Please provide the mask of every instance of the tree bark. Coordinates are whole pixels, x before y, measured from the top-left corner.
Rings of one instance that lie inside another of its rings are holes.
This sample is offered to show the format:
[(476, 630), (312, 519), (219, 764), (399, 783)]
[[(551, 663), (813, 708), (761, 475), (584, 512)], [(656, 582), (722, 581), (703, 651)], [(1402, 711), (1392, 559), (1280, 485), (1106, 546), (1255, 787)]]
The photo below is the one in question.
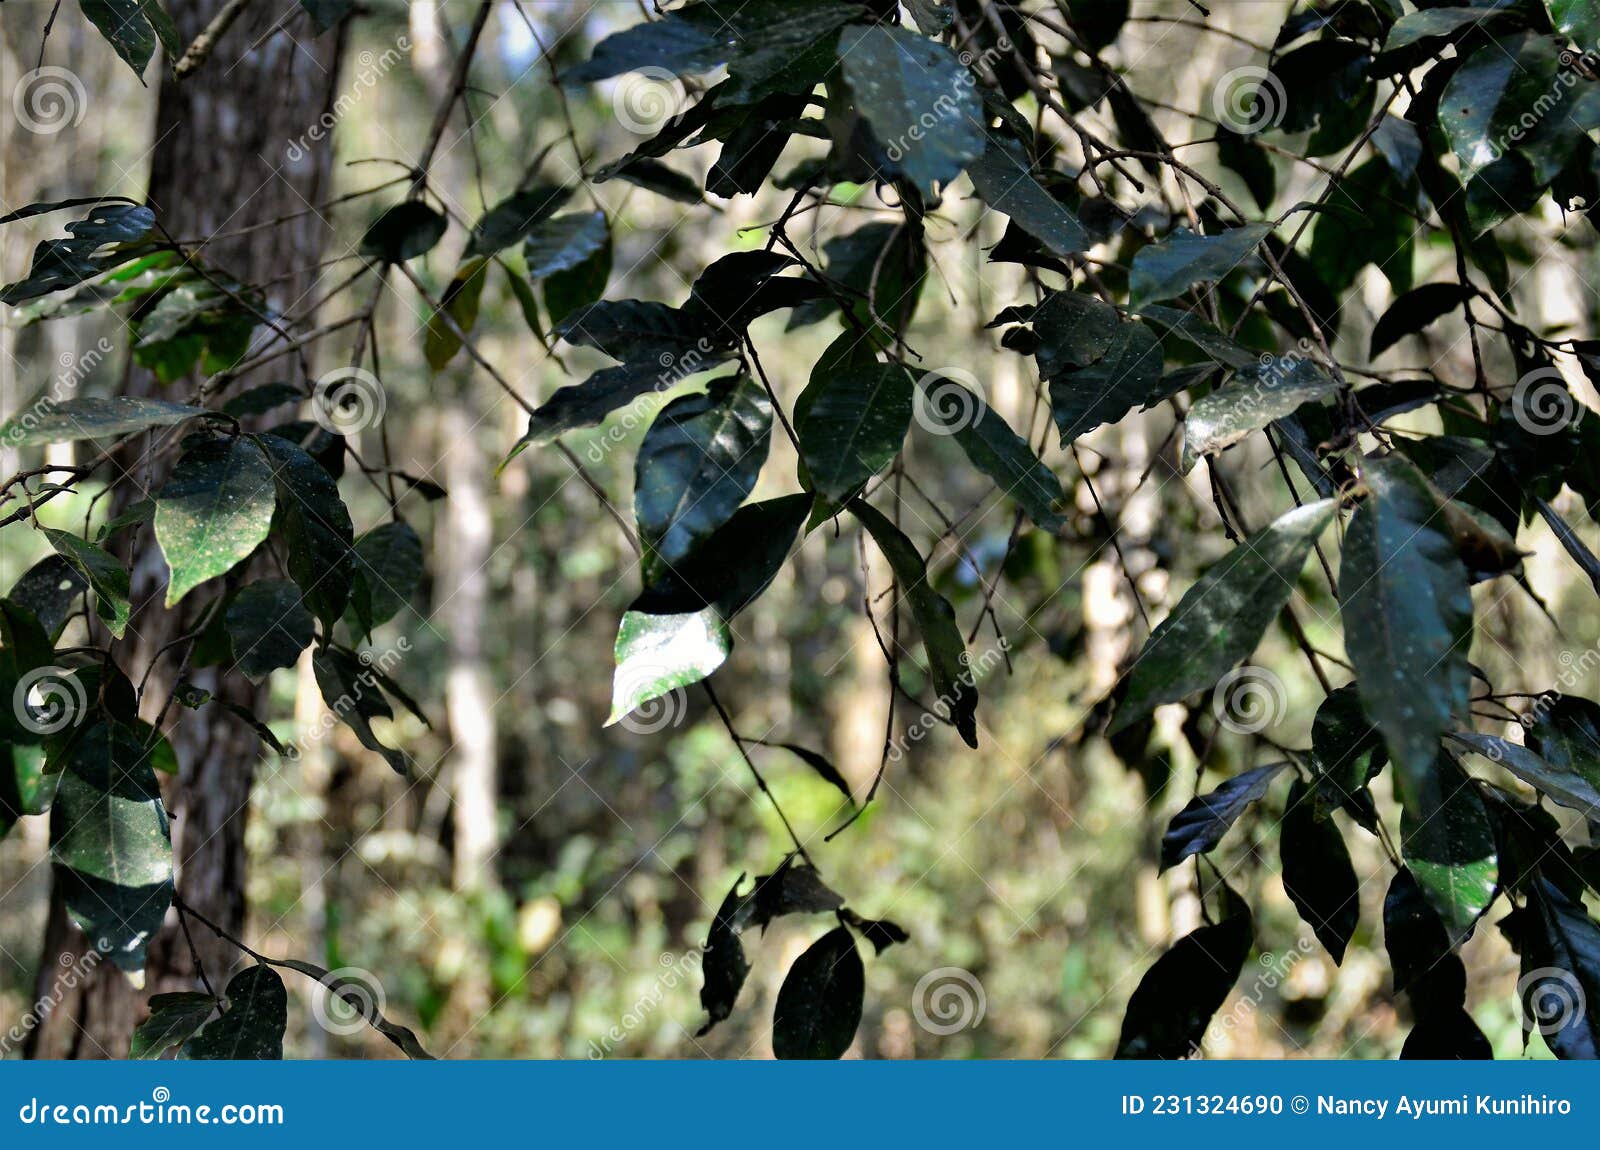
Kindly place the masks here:
[[(178, 239), (218, 236), (201, 252), (206, 264), (244, 283), (268, 283), (268, 300), (277, 313), (305, 309), (330, 229), (319, 212), (305, 210), (329, 199), (332, 142), (307, 138), (306, 132), (334, 105), (342, 30), (317, 36), (302, 10), (259, 0), (247, 8), (200, 69), (179, 83), (166, 76), (160, 87), (148, 196), (159, 221)], [(169, 790), (178, 890), (186, 902), (238, 935), (245, 920), (245, 826), (259, 741), (248, 726), (212, 705), (170, 719), (169, 737), (180, 761), (180, 774)], [(124, 1057), (146, 993), (193, 988), (197, 971), (188, 946), (172, 916), (150, 948), (146, 987), (140, 992), (107, 962), (65, 994), (32, 1036), (31, 1057)], [(162, 646), (193, 628), (193, 610), (161, 608), (165, 567), (146, 529), (136, 539), (132, 589), (136, 613), (118, 660), (136, 681)], [(67, 920), (58, 895), (53, 897), (39, 977), (41, 1001), (59, 988), (59, 973), (81, 963), (86, 940)], [(195, 924), (192, 937), (203, 968), (216, 985), (238, 957), (232, 947)], [(208, 25), (225, 0), (179, 0), (169, 6), (186, 44)], [(255, 711), (259, 693), (237, 673), (220, 686), (213, 675), (194, 675), (195, 684)], [(172, 686), (174, 651), (162, 659), (146, 697), (145, 718), (154, 719)], [(114, 505), (141, 499), (159, 478), (138, 470), (121, 478)], [(133, 368), (126, 389), (131, 396), (164, 393), (149, 373)], [(293, 215), (281, 225), (244, 230)]]

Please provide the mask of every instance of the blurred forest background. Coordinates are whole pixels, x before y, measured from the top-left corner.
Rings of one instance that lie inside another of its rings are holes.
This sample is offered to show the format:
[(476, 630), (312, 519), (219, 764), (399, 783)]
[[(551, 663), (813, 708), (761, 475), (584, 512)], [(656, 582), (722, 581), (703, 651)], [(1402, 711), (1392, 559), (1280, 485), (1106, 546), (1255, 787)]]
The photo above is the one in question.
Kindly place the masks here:
[[(702, 1040), (695, 956), (716, 905), (740, 872), (771, 869), (787, 841), (701, 695), (687, 693), (657, 724), (606, 727), (615, 622), (638, 588), (632, 556), (592, 496), (554, 453), (529, 452), (495, 475), (526, 419), (465, 356), (437, 375), (427, 368), (416, 296), (398, 292), (377, 312), (389, 433), (398, 466), (449, 490), (449, 499), (412, 508), (432, 566), (414, 602), (373, 639), (376, 650), (406, 647), (393, 671), (434, 720), (432, 731), (402, 715), (392, 732), (422, 768), (412, 783), (373, 763), (344, 727), (306, 745), (301, 760), (263, 762), (250, 821), (249, 940), (259, 950), (375, 972), (390, 1013), (442, 1057), (723, 1057), (768, 1054), (771, 1002), (787, 965), (818, 933), (814, 922), (792, 915), (747, 943), (755, 971), (733, 1018)], [(992, 604), (1006, 657), (987, 622), (972, 645), (986, 673), (983, 747), (970, 753), (942, 726), (892, 764), (878, 803), (832, 844), (817, 839), (845, 815), (838, 793), (784, 751), (755, 749), (775, 791), (853, 907), (901, 922), (912, 939), (867, 965), (866, 1011), (852, 1057), (1106, 1057), (1114, 1048), (1123, 1006), (1153, 955), (1200, 920), (1191, 867), (1157, 875), (1157, 845), (1166, 819), (1195, 793), (1201, 750), (1209, 786), (1258, 760), (1254, 739), (1225, 732), (1208, 748), (1177, 707), (1164, 708), (1148, 748), (1118, 751), (1101, 734), (1104, 698), (1147, 633), (1107, 525), (1155, 618), (1226, 548), (1201, 471), (1185, 481), (1170, 464), (1170, 415), (1154, 411), (1045, 454), (1076, 500), (1077, 514), (1061, 539), (1027, 533)], [(770, 592), (740, 621), (734, 657), (714, 682), (742, 730), (822, 749), (863, 795), (882, 751), (888, 692), (881, 654), (861, 607), (888, 579), (830, 528), (813, 533)], [(567, 116), (592, 168), (635, 147), (663, 118), (648, 107), (618, 110), (617, 82), (559, 93), (550, 80), (604, 34), (641, 18), (634, 2), (509, 1), (495, 7), (468, 91), (472, 137), (456, 117), (433, 164), (443, 186), (477, 191), (458, 211), (473, 219), (535, 167), (568, 179)], [(1406, 1031), (1381, 948), (1380, 909), (1389, 874), (1370, 836), (1348, 835), (1365, 888), (1356, 945), (1337, 971), (1282, 893), (1275, 864), (1251, 866), (1270, 803), (1222, 848), (1232, 881), (1258, 906), (1258, 954), (1211, 1029), (1209, 1056), (1393, 1057)], [(414, 162), (473, 6), (465, 0), (369, 0), (345, 47), (335, 195), (379, 186)], [(87, 115), (51, 135), (0, 114), (0, 207), (99, 193), (145, 195), (154, 102), (91, 27), (74, 17), (54, 28), (48, 58), (81, 80)], [(1021, 268), (980, 262), (1005, 225), (961, 181), (928, 224), (934, 272), (912, 335), (928, 362), (970, 373), (1013, 427), (1041, 426), (1027, 359), (1003, 351), (981, 322), (1020, 294)], [(1141, 95), (1169, 109), (1168, 136), (1182, 146), (1207, 118), (1217, 77), (1264, 54), (1291, 5), (1285, 0), (1214, 0), (1206, 32), (1187, 0), (1135, 0), (1133, 22), (1109, 56)], [(609, 296), (676, 300), (713, 253), (759, 245), (786, 192), (690, 206), (617, 181), (591, 187), (617, 228)], [(1529, 575), (1561, 629), (1520, 596), (1484, 603), (1472, 657), (1507, 690), (1537, 690), (1600, 637), (1590, 589), (1538, 523), (1523, 530)], [(970, 629), (1012, 530), (1013, 512), (971, 467), (938, 467), (954, 443), (917, 431), (910, 446), (939, 506), (960, 509), (967, 550), (934, 549), (935, 579)], [(0, 417), (62, 370), (85, 371), (84, 394), (114, 393), (127, 349), (108, 315), (0, 328)], [(0, 1018), (29, 1009), (47, 900), (46, 827), (31, 819), (0, 845)], [(1546, 215), (1504, 230), (1540, 251), (1537, 328), (1592, 320), (1593, 230), (1545, 205)], [(477, 327), (479, 348), (529, 395), (546, 396), (599, 361), (589, 351), (542, 348), (502, 281), (490, 280)], [(1520, 1053), (1515, 959), (1497, 932), (1481, 929), (1471, 944), (1468, 1009), (1504, 1057)], [(833, 322), (785, 333), (782, 314), (754, 328), (769, 374), (791, 398), (834, 331)], [(1294, 648), (1275, 634), (1259, 656), (1287, 685), (1274, 740), (1303, 746), (1320, 692)], [(0, 97), (35, 66), (48, 0), (7, 0), (0, 12)], [(641, 422), (568, 439), (624, 507)], [(289, 1055), (393, 1056), (373, 1032), (332, 1033), (292, 995)], [(286, 742), (317, 726), (322, 703), (305, 665), (274, 680), (272, 726)], [(351, 251), (383, 200), (357, 196), (335, 209), (332, 254)], [(1364, 306), (1349, 308), (1342, 338), (1363, 347), (1390, 288), (1368, 268)], [(14, 280), (49, 222), (0, 230), (0, 272)], [(0, 583), (8, 585), (43, 553), (33, 533), (15, 530), (0, 539)], [(952, 1033), (938, 1018), (941, 979), (983, 997)], [(449, 280), (462, 229), (415, 268), (436, 297)], [(778, 436), (757, 498), (789, 490), (793, 450)], [(1338, 651), (1335, 609), (1312, 595), (1311, 642)], [(1284, 505), (1263, 452), (1250, 519)], [(1182, 154), (1229, 189), (1240, 186), (1202, 142)], [(1441, 339), (1442, 372), (1471, 376), (1467, 350)], [(82, 500), (58, 499), (42, 517), (48, 525), (82, 521)], [(1281, 157), (1279, 182), (1311, 189), (1320, 173)], [(1452, 257), (1443, 246), (1416, 252), (1418, 283)], [(866, 188), (843, 211), (872, 212), (879, 202)], [(1094, 473), (1102, 514), (1081, 477)], [(1129, 462), (1102, 467), (1098, 448)], [(323, 268), (331, 283), (355, 264)]]

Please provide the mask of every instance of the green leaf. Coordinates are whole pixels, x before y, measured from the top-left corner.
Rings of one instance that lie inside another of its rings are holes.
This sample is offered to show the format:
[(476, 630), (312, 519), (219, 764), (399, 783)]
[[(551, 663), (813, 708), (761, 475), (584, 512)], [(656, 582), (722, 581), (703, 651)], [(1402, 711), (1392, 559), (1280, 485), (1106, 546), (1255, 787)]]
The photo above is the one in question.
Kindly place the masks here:
[(1525, 739), (1529, 747), (1555, 768), (1580, 774), (1592, 784), (1600, 788), (1600, 705), (1582, 697), (1563, 695), (1551, 701), (1546, 697), (1532, 708), (1533, 722), (1526, 727)]
[(1450, 756), (1442, 752), (1427, 767), (1399, 769), (1396, 777), (1402, 803), (1402, 857), (1447, 930), (1453, 945), (1461, 943), (1490, 904), (1497, 890), (1498, 864), (1494, 834), (1482, 801), (1473, 785)]
[(46, 399), (25, 409), (0, 426), (0, 444), (14, 448), (83, 440), (110, 440), (129, 433), (178, 424), (205, 413), (203, 408), (157, 400), (133, 397), (94, 398), (84, 397), (60, 400)]
[(1359, 884), (1344, 839), (1332, 817), (1319, 815), (1313, 789), (1297, 777), (1292, 783), (1280, 829), (1279, 845), (1284, 891), (1338, 966), (1359, 923)]
[(813, 380), (795, 402), (794, 419), (802, 457), (813, 489), (833, 503), (841, 503), (896, 457), (904, 440), (913, 416), (913, 380), (901, 365), (875, 363), (844, 368)]
[(1291, 414), (1305, 404), (1337, 392), (1339, 384), (1314, 358), (1296, 353), (1285, 356), (1265, 356), (1257, 362), (1237, 370), (1228, 382), (1194, 403), (1184, 420), (1183, 471), (1191, 470), (1201, 456), (1214, 454), (1240, 441), (1274, 421)]
[(625, 364), (641, 364), (655, 359), (658, 369), (666, 369), (697, 354), (704, 356), (707, 349), (696, 345), (711, 334), (685, 310), (654, 301), (620, 300), (596, 302), (577, 309), (556, 325), (557, 334), (576, 346), (592, 347)]
[(386, 1018), (380, 1010), (381, 995), (372, 995), (371, 975), (361, 976), (366, 972), (355, 972), (354, 976), (346, 976), (300, 959), (283, 959), (279, 964), (312, 978), (321, 983), (326, 992), (340, 999), (343, 1008), (362, 1016), (371, 1027), (386, 1038), (412, 1060), (434, 1060), (411, 1030)]
[(1600, 1056), (1600, 930), (1580, 900), (1568, 896), (1547, 879), (1538, 881), (1525, 907), (1515, 912), (1512, 935), (1522, 956), (1522, 975), (1517, 984), (1522, 1003), (1524, 1030), (1536, 1023), (1548, 1047), (1560, 1058), (1592, 1060)]
[(300, 4), (310, 16), (316, 31), (320, 33), (330, 30), (354, 10), (356, 0), (300, 0)]
[(718, 367), (730, 357), (722, 353), (711, 353), (697, 359), (686, 359), (682, 365), (664, 367), (655, 361), (641, 361), (603, 369), (594, 373), (582, 383), (559, 389), (530, 416), (528, 430), (506, 459), (507, 463), (528, 447), (544, 445), (571, 431), (599, 425), (614, 411), (647, 396), (683, 384), (689, 376)]
[(1213, 236), (1200, 236), (1180, 228), (1165, 242), (1142, 248), (1134, 258), (1129, 281), (1132, 307), (1137, 310), (1148, 304), (1176, 298), (1198, 284), (1220, 281), (1247, 259), (1271, 233), (1271, 224), (1248, 224)]
[(408, 603), (420, 583), (424, 568), (422, 543), (415, 530), (404, 521), (391, 521), (363, 534), (354, 544), (354, 573), (350, 606), (363, 634), (370, 636), (374, 628), (390, 620)]
[(1382, 735), (1363, 712), (1356, 683), (1350, 683), (1331, 692), (1319, 707), (1313, 722), (1311, 738), (1320, 802), (1326, 809), (1343, 808), (1367, 830), (1377, 834), (1377, 812), (1367, 784), (1387, 760)]
[(948, 47), (904, 29), (875, 24), (848, 26), (840, 36), (838, 52), (841, 68), (861, 115), (868, 121), (890, 171), (903, 176), (930, 197), (937, 185), (949, 183), (983, 153), (986, 140), (984, 111), (972, 76)]
[(304, 450), (278, 435), (266, 434), (257, 440), (267, 453), (274, 482), (276, 508), (272, 521), (284, 544), (289, 575), (300, 585), (306, 605), (323, 624), (325, 637), (331, 632), (349, 601), (354, 566), (352, 522), (332, 476)]
[(914, 545), (892, 522), (868, 504), (857, 499), (850, 504), (850, 510), (874, 538), (895, 576), (898, 592), (908, 603), (923, 640), (930, 677), (938, 698), (935, 706), (947, 713), (965, 742), (972, 747), (977, 747), (976, 712), (978, 693), (965, 647), (952, 606), (929, 583), (925, 561)]
[(1163, 704), (1180, 701), (1194, 692), (1212, 686), (1228, 669), (1254, 651), (1267, 627), (1288, 602), (1300, 572), (1318, 538), (1334, 517), (1336, 500), (1325, 500), (1289, 511), (1253, 535), (1208, 570), (1187, 592), (1168, 616), (1155, 628), (1130, 672), (1129, 686), (1110, 731), (1120, 731)]
[(253, 680), (259, 681), (277, 669), (293, 666), (313, 640), (315, 620), (304, 606), (300, 590), (295, 584), (280, 580), (259, 580), (240, 589), (225, 609), (225, 623), (236, 661), (237, 669)]
[(78, 0), (83, 14), (100, 32), (113, 47), (117, 53), (141, 78), (157, 47), (157, 36), (145, 12), (145, 0)]
[(1271, 205), (1276, 193), (1276, 173), (1269, 155), (1252, 136), (1233, 131), (1225, 124), (1218, 124), (1216, 140), (1220, 162), (1242, 179), (1260, 209), (1265, 212)]
[(1361, 473), (1369, 493), (1351, 520), (1344, 543), (1339, 592), (1347, 653), (1356, 670), (1362, 704), (1382, 733), (1401, 774), (1432, 772), (1441, 734), (1467, 706), (1470, 674), (1466, 657), (1473, 615), (1466, 572), (1445, 526), (1436, 495), (1416, 468), (1398, 456), (1365, 459)]
[(1600, 42), (1600, 4), (1595, 0), (1545, 0), (1555, 31), (1578, 45), (1585, 50), (1593, 50)]
[(1020, 145), (990, 136), (981, 157), (968, 164), (968, 172), (979, 195), (990, 207), (1010, 217), (1014, 222), (1056, 254), (1065, 257), (1085, 251), (1093, 245), (1093, 241), (1078, 219), (1043, 187), (1035, 177)]
[(1137, 406), (1150, 403), (1165, 395), (1162, 374), (1163, 357), (1159, 342), (1149, 328), (1137, 323), (1118, 323), (1110, 346), (1103, 356), (1087, 366), (1058, 372), (1048, 380), (1052, 413), (1064, 446), (1102, 425), (1119, 421)]
[[(615, 665), (611, 711), (604, 725), (610, 726), (653, 702), (709, 677), (725, 662), (733, 644), (725, 619), (713, 605), (695, 611), (676, 614), (656, 614), (630, 609), (623, 617), (614, 646)], [(671, 702), (645, 713), (641, 733), (650, 733), (681, 717), (678, 704)]]
[(154, 995), (149, 999), (149, 1015), (135, 1030), (131, 1040), (129, 1058), (139, 1060), (159, 1059), (169, 1048), (185, 1043), (200, 1030), (217, 1006), (217, 1001), (208, 994), (196, 992), (177, 992)]
[(1465, 184), (1481, 176), (1495, 178), (1493, 170), (1508, 162), (1510, 152), (1527, 161), (1535, 184), (1542, 187), (1555, 178), (1570, 160), (1581, 133), (1568, 117), (1578, 84), (1562, 84), (1557, 78), (1562, 69), (1561, 44), (1549, 37), (1526, 31), (1503, 38), (1474, 52), (1449, 80), (1440, 99), (1438, 121), (1461, 165), (1461, 178)]
[(794, 961), (779, 991), (775, 1006), (772, 1037), (774, 1055), (780, 1059), (839, 1059), (848, 1049), (859, 1026), (864, 998), (864, 968), (854, 939), (848, 929), (840, 925), (826, 934)]
[(361, 255), (385, 263), (402, 263), (428, 252), (439, 242), (448, 226), (446, 217), (419, 200), (406, 200), (387, 209), (369, 226), (360, 243)]
[(329, 709), (354, 732), (362, 746), (381, 755), (398, 774), (406, 777), (410, 772), (409, 762), (405, 753), (383, 744), (370, 725), (373, 718), (392, 719), (393, 712), (383, 694), (378, 671), (347, 650), (332, 646), (322, 646), (314, 652), (312, 664), (319, 690)]
[(1103, 358), (1115, 347), (1137, 337), (1124, 329), (1114, 308), (1095, 297), (1079, 292), (1057, 291), (1047, 296), (1032, 314), (1031, 327), (1038, 344), (1035, 353), (1041, 376), (1047, 380), (1053, 379), (1072, 369), (1086, 368)]
[(1416, 192), (1397, 181), (1391, 164), (1383, 158), (1373, 158), (1336, 184), (1327, 201), (1327, 209), (1319, 216), (1313, 232), (1309, 258), (1318, 278), (1334, 295), (1341, 295), (1355, 285), (1363, 268), (1370, 265), (1383, 274), (1397, 294), (1411, 290), (1413, 279), (1413, 251), (1418, 224), (1408, 210), (1416, 207)]
[(482, 293), (487, 276), (487, 261), (484, 257), (466, 260), (457, 270), (440, 301), (440, 305), (429, 318), (425, 329), (424, 354), (429, 367), (436, 372), (441, 371), (459, 351), (463, 342), (461, 333), (470, 336), (477, 321)]
[(938, 434), (951, 434), (974, 466), (995, 482), (1003, 494), (1016, 501), (1038, 527), (1053, 534), (1062, 531), (1066, 521), (1062, 511), (1068, 502), (1059, 480), (1025, 441), (983, 399), (949, 378), (930, 373), (923, 376), (915, 402), (923, 425)]
[(273, 470), (257, 442), (247, 436), (204, 441), (187, 450), (156, 497), (154, 531), (170, 569), (166, 605), (173, 606), (197, 585), (227, 572), (249, 556), (266, 538), (272, 525), (274, 499)]
[(225, 413), (238, 419), (264, 414), (278, 407), (289, 404), (299, 404), (307, 397), (293, 385), (279, 381), (256, 386), (240, 393), (225, 402), (222, 409)]
[(143, 745), (132, 730), (115, 722), (100, 722), (82, 732), (66, 755), (51, 812), (52, 857), (58, 882), (70, 916), (90, 940), (122, 970), (136, 974), (143, 971), (147, 943), (161, 925), (172, 896), (172, 860), (168, 820), (154, 772)]
[(723, 525), (754, 488), (768, 451), (773, 413), (766, 391), (750, 374), (739, 374), (710, 382), (705, 393), (677, 398), (662, 409), (641, 442), (636, 462), (635, 508), (641, 539), (646, 547), (644, 570), (647, 583), (662, 566), (677, 566), (698, 543)]
[[(919, 301), (926, 273), (927, 256), (921, 232), (903, 223), (874, 222), (829, 239), (822, 244), (826, 275), (839, 284), (848, 298), (858, 301), (850, 306), (856, 322), (886, 343), (910, 325)], [(794, 310), (787, 326), (790, 330), (818, 321), (838, 310), (839, 303), (830, 295), (802, 305)], [(851, 331), (852, 340), (861, 338)]]
[(1240, 344), (1222, 333), (1195, 313), (1154, 303), (1140, 310), (1139, 317), (1163, 329), (1169, 337), (1175, 337), (1199, 349), (1208, 358), (1218, 364), (1234, 368), (1246, 367), (1259, 361), (1259, 353)]
[(712, 922), (703, 956), (702, 967), (703, 983), (699, 999), (707, 1014), (707, 1020), (696, 1033), (696, 1037), (701, 1037), (730, 1015), (750, 969), (733, 917), (744, 901), (738, 890), (745, 877), (742, 872), (726, 895)]
[(523, 248), (529, 279), (538, 280), (556, 273), (575, 269), (609, 245), (609, 231), (604, 213), (600, 211), (567, 213), (537, 221), (528, 234)]
[(1498, 764), (1558, 804), (1580, 812), (1591, 822), (1600, 822), (1600, 790), (1581, 774), (1567, 767), (1554, 765), (1527, 748), (1500, 738), (1469, 731), (1450, 732), (1451, 739)]
[(1171, 821), (1162, 839), (1160, 869), (1164, 871), (1194, 855), (1210, 852), (1245, 811), (1264, 796), (1271, 782), (1290, 764), (1279, 762), (1250, 770), (1226, 780), (1209, 793), (1196, 795)]
[(473, 226), (463, 257), (463, 263), (478, 257), (486, 258), (524, 239), (553, 214), (572, 195), (569, 188), (551, 186), (540, 186), (517, 192), (495, 205)]
[(45, 528), (43, 532), (57, 553), (69, 562), (95, 593), (97, 613), (114, 638), (122, 638), (131, 616), (129, 573), (118, 559), (95, 545), (67, 532)]
[(283, 1056), (283, 1038), (287, 1023), (287, 994), (281, 978), (268, 965), (252, 965), (231, 978), (226, 989), (227, 1004), (221, 1015), (182, 1046), (181, 1058), (200, 1060), (281, 1060)]

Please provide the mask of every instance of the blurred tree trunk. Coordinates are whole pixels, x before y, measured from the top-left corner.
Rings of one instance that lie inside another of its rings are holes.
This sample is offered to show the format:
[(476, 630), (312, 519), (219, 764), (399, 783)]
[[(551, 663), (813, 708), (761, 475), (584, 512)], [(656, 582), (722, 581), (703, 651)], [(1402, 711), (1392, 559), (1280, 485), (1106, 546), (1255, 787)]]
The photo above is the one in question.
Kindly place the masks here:
[[(162, 223), (179, 239), (218, 235), (202, 252), (207, 263), (246, 283), (272, 283), (267, 296), (275, 312), (293, 312), (306, 306), (329, 233), (326, 219), (308, 208), (329, 199), (331, 142), (306, 140), (305, 132), (333, 106), (342, 30), (318, 37), (300, 8), (261, 1), (248, 7), (202, 68), (180, 84), (163, 77), (159, 94), (148, 198)], [(178, 889), (188, 903), (233, 932), (242, 934), (245, 917), (245, 826), (259, 741), (247, 726), (214, 706), (169, 717), (169, 735), (182, 769), (167, 798), (172, 811)], [(33, 1034), (29, 1054), (36, 1057), (124, 1057), (144, 998), (107, 962), (61, 1002)], [(162, 646), (193, 629), (190, 612), (159, 607), (165, 567), (146, 529), (137, 539), (132, 598), (138, 610), (117, 658), (136, 681)], [(40, 998), (52, 993), (60, 971), (74, 968), (87, 940), (68, 922), (58, 896), (53, 897), (39, 976)], [(149, 949), (147, 991), (190, 989), (195, 981), (194, 958), (170, 923)], [(191, 42), (223, 5), (224, 0), (175, 0), (169, 5), (185, 43)], [(238, 957), (233, 948), (196, 925), (194, 942), (205, 970), (216, 984)], [(147, 694), (145, 718), (154, 718), (172, 685), (175, 651), (164, 657)], [(140, 471), (124, 477), (113, 501), (120, 506), (143, 497), (160, 479)], [(236, 674), (221, 692), (231, 701), (254, 711), (258, 692)], [(130, 370), (127, 394), (157, 395), (159, 386), (149, 372)], [(195, 685), (218, 692), (214, 674), (195, 674)], [(302, 213), (282, 225), (250, 231), (245, 228)]]

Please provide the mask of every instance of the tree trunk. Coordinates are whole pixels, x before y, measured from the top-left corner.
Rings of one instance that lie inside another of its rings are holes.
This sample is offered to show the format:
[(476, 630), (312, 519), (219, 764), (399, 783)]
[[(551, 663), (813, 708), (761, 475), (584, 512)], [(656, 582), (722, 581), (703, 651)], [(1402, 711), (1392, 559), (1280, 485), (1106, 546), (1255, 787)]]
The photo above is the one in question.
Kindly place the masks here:
[[(148, 196), (158, 218), (177, 239), (220, 235), (201, 252), (205, 262), (244, 283), (267, 283), (269, 302), (278, 313), (305, 309), (329, 230), (321, 213), (309, 212), (272, 227), (244, 229), (293, 215), (329, 199), (331, 142), (308, 140), (307, 130), (333, 106), (341, 31), (317, 37), (302, 11), (262, 1), (248, 7), (200, 70), (181, 83), (162, 79)], [(247, 726), (214, 705), (170, 717), (169, 737), (180, 761), (180, 775), (166, 797), (172, 813), (178, 889), (185, 901), (234, 933), (243, 932), (245, 912), (245, 825), (259, 741)], [(132, 1028), (143, 1013), (143, 995), (107, 962), (63, 999), (34, 1033), (29, 1053), (37, 1057), (125, 1057)], [(160, 607), (165, 567), (146, 529), (137, 537), (132, 589), (136, 612), (118, 661), (137, 680), (155, 653), (194, 624), (188, 612)], [(187, 945), (172, 918), (150, 948), (146, 992), (192, 989), (197, 974)], [(51, 990), (60, 970), (75, 969), (87, 940), (67, 920), (58, 895), (53, 897), (39, 977), (41, 999)], [(223, 5), (223, 0), (179, 0), (170, 5), (185, 43), (191, 42)], [(232, 947), (197, 927), (192, 936), (201, 962), (215, 984), (238, 957)], [(145, 718), (153, 720), (172, 685), (174, 651), (162, 659), (146, 698)], [(121, 505), (143, 497), (156, 478), (139, 469), (124, 479), (113, 503)], [(240, 675), (230, 675), (221, 692), (229, 700), (254, 711), (258, 694)], [(129, 395), (158, 394), (158, 384), (148, 373), (134, 368), (126, 385)], [(218, 684), (197, 673), (195, 685), (217, 692)]]

